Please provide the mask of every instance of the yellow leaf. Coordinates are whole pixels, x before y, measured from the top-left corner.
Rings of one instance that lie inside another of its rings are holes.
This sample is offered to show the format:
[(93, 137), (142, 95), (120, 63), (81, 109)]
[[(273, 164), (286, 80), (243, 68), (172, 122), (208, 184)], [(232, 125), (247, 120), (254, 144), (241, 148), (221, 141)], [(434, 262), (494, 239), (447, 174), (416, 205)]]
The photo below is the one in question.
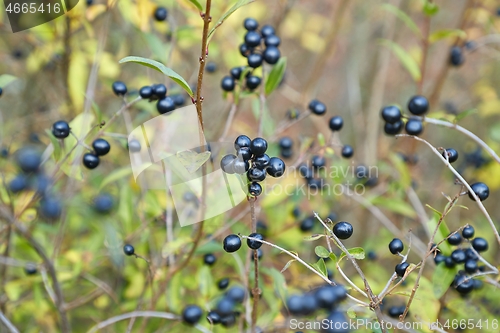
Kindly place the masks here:
[(84, 102), (84, 95), (86, 90), (87, 82), (89, 71), (88, 64), (85, 55), (81, 52), (73, 52), (71, 57), (69, 69), (69, 92), (74, 108), (78, 109), (82, 109)]

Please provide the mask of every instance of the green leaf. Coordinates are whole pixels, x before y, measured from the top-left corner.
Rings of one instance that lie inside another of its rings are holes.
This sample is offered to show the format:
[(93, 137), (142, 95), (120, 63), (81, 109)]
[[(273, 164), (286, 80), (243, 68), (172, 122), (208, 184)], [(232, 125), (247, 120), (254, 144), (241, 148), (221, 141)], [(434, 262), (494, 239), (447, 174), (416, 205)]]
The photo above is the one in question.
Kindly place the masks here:
[(325, 145), (325, 138), (323, 134), (322, 133), (318, 133), (317, 138), (318, 142), (321, 147), (324, 147)]
[(354, 258), (358, 260), (362, 260), (365, 259), (365, 252), (363, 248), (359, 247), (355, 247), (355, 248), (348, 249), (348, 251)]
[(439, 11), (439, 9), (438, 5), (433, 2), (431, 2), (428, 0), (424, 0), (424, 5), (423, 10), (424, 14), (428, 16), (432, 16), (436, 15)]
[(265, 91), (266, 95), (268, 95), (272, 93), (279, 85), (283, 78), (286, 68), (287, 62), (287, 58), (285, 57), (281, 57), (277, 63), (275, 64), (270, 72), (268, 77), (266, 78)]
[(335, 264), (337, 261), (338, 260), (336, 255), (334, 255), (336, 254), (332, 252), (329, 254), (329, 257)]
[(381, 207), (383, 207), (395, 213), (412, 218), (416, 217), (416, 214), (412, 206), (400, 198), (395, 197), (389, 198), (379, 196), (372, 199), (370, 201), (372, 204)]
[(210, 158), (211, 152), (207, 151), (200, 153), (194, 152), (196, 151), (186, 150), (188, 151), (178, 152), (176, 155), (182, 165), (191, 173), (195, 172)]
[(414, 81), (418, 82), (421, 78), (421, 74), (419, 66), (415, 59), (410, 56), (400, 45), (396, 43), (386, 39), (381, 39), (380, 44), (384, 46), (389, 48), (399, 60), (404, 67), (405, 67), (412, 77)]
[(327, 271), (327, 269), (324, 261), (323, 258), (320, 258), (316, 263), (311, 266), (313, 267), (324, 276), (326, 277), (328, 276)]
[(321, 258), (329, 258), (330, 254), (330, 253), (325, 247), (321, 246), (316, 246), (315, 251), (316, 255)]
[(411, 177), (410, 172), (408, 166), (408, 164), (403, 161), (400, 157), (395, 154), (391, 154), (390, 157), (391, 162), (393, 163), (396, 168), (398, 172), (400, 177), (400, 181), (401, 185), (405, 188), (407, 188), (412, 185), (411, 184)]
[(439, 263), (433, 273), (432, 278), (433, 291), (434, 295), (437, 299), (441, 298), (449, 288), (457, 272), (457, 268), (449, 268), (443, 263)]
[(209, 31), (208, 36), (208, 41), (210, 41), (214, 33), (219, 26), (231, 15), (238, 9), (241, 7), (246, 5), (254, 1), (255, 0), (238, 0), (230, 9), (225, 12), (222, 16), (216, 23), (214, 27)]
[(47, 129), (45, 131), (49, 137), (49, 138), (54, 149), (53, 154), (56, 161), (57, 161), (60, 159), (61, 155), (61, 145), (58, 139), (54, 137), (51, 130)]
[(292, 259), (290, 260), (289, 260), (280, 272), (281, 273), (282, 273), (287, 270), (294, 261), (296, 261), (296, 259)]
[(440, 40), (453, 37), (453, 38), (458, 37), (462, 39), (466, 39), (467, 38), (467, 34), (462, 30), (458, 29), (441, 29), (443, 30), (438, 30), (429, 35), (429, 43), (434, 43)]
[(200, 3), (196, 0), (187, 0), (191, 3), (201, 12), (203, 11), (203, 9)]
[(479, 111), (476, 109), (471, 109), (464, 111), (455, 116), (454, 122), (456, 123), (461, 120), (469, 116), (470, 115), (477, 113)]
[(397, 7), (390, 4), (383, 4), (382, 7), (385, 10), (393, 14), (399, 18), (407, 27), (419, 36), (421, 36), (421, 34), (420, 30), (416, 24), (406, 13), (402, 11)]
[(158, 71), (166, 75), (178, 84), (193, 98), (193, 93), (190, 87), (183, 77), (176, 73), (176, 72), (157, 61), (141, 57), (133, 56), (127, 56), (119, 61), (119, 63), (126, 63), (130, 62), (137, 63), (149, 67)]
[(1, 75), (0, 76), (0, 87), (3, 88), (12, 82), (18, 79), (14, 76), (9, 74), (3, 74)]
[(211, 295), (211, 290), (214, 284), (213, 280), (213, 276), (211, 272), (209, 267), (207, 265), (203, 265), (199, 270), (198, 277), (198, 287), (199, 285), (201, 295), (206, 299), (209, 299)]
[(105, 186), (122, 178), (124, 178), (131, 175), (132, 173), (132, 169), (130, 166), (126, 166), (115, 170), (108, 174), (100, 184), (99, 190), (100, 188), (100, 190), (104, 188)]
[(306, 241), (314, 241), (319, 239), (323, 237), (325, 237), (325, 235), (323, 234), (312, 234), (314, 235), (304, 237), (303, 240)]

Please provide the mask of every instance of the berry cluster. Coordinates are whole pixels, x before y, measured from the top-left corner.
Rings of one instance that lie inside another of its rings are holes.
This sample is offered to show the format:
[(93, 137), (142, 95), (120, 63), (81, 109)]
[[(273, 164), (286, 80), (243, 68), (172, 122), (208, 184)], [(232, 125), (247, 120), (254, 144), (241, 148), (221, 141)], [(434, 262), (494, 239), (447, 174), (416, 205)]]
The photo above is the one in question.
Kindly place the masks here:
[(26, 190), (34, 190), (40, 198), (39, 214), (49, 220), (55, 220), (59, 218), (62, 212), (62, 203), (51, 193), (52, 183), (52, 179), (51, 179), (45, 175), (41, 167), (42, 159), (40, 152), (33, 148), (29, 147), (25, 147), (20, 149), (16, 154), (16, 161), (20, 171), (18, 175), (9, 182), (8, 188), (11, 193), (16, 194)]
[[(474, 238), (475, 230), (472, 226), (467, 226), (462, 231), (461, 235), (457, 232), (450, 235), (446, 241), (451, 245), (457, 247), (448, 257), (439, 252), (439, 249), (435, 249), (436, 253), (434, 260), (437, 265), (443, 262), (446, 267), (452, 268), (456, 265), (463, 265), (463, 270), (459, 271), (451, 285), (461, 294), (467, 294), (481, 286), (481, 282), (467, 276), (467, 273), (471, 275), (485, 270), (486, 266), (478, 266), (479, 259), (477, 254), (483, 252), (487, 251), (489, 246), (487, 241), (483, 238), (479, 237)], [(462, 248), (458, 247), (458, 246), (464, 242), (464, 238), (472, 247)]]
[[(247, 18), (244, 22), (244, 26), (247, 31), (244, 38), (244, 43), (239, 46), (241, 55), (247, 58), (247, 64), (252, 70), (258, 68), (265, 62), (271, 65), (276, 64), (280, 58), (281, 54), (278, 48), (281, 42), (280, 38), (276, 36), (274, 28), (266, 24), (258, 31), (259, 24), (254, 18)], [(230, 75), (222, 78), (221, 87), (224, 91), (229, 92), (234, 91), (236, 81), (240, 80), (245, 67), (235, 67), (230, 70)], [(246, 76), (245, 87), (251, 91), (257, 88), (261, 82), (261, 78), (248, 72)]]
[(385, 120), (384, 130), (387, 135), (395, 135), (400, 133), (404, 126), (406, 131), (409, 135), (420, 135), (423, 131), (423, 125), (421, 117), (429, 110), (429, 103), (425, 97), (418, 95), (410, 99), (407, 106), (410, 113), (418, 117), (409, 117), (405, 125), (402, 119), (403, 117), (400, 108), (394, 105), (387, 106), (381, 109), (381, 117)]
[(249, 182), (248, 187), (249, 194), (253, 196), (259, 196), (262, 192), (262, 188), (259, 182), (263, 181), (266, 177), (266, 173), (274, 178), (281, 177), (285, 171), (285, 164), (279, 157), (269, 157), (266, 153), (268, 144), (265, 139), (258, 137), (252, 140), (247, 135), (241, 135), (236, 138), (234, 145), (237, 155), (229, 154), (223, 157), (220, 163), (221, 168), (225, 173), (232, 174), (240, 174), (247, 173), (247, 178)]

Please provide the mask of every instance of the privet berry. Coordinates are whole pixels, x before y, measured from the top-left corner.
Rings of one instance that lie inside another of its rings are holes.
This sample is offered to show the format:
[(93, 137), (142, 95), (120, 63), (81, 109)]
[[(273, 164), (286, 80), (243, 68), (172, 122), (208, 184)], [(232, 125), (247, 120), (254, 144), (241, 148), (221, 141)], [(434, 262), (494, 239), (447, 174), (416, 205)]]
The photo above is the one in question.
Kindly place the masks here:
[[(489, 195), (489, 189), (487, 185), (481, 182), (477, 182), (470, 185), (470, 186), (472, 190), (476, 195), (479, 199), (481, 201), (483, 201), (487, 199)], [(475, 200), (472, 194), (469, 191), (469, 197), (471, 200)]]
[(314, 100), (309, 103), (309, 109), (313, 114), (318, 115), (324, 115), (326, 112), (326, 108), (325, 104), (317, 100)]
[(253, 75), (249, 75), (246, 79), (246, 87), (251, 90), (258, 88), (261, 82), (261, 78)]
[(154, 96), (158, 99), (161, 99), (166, 96), (167, 92), (167, 89), (165, 85), (160, 83), (161, 84), (156, 84), (152, 86)]
[(212, 253), (209, 253), (204, 255), (204, 262), (205, 264), (210, 266), (214, 265), (217, 259)]
[(155, 20), (161, 22), (161, 21), (165, 21), (167, 17), (168, 13), (167, 9), (164, 7), (157, 7), (154, 13)]
[(418, 95), (411, 98), (408, 103), (408, 108), (409, 112), (415, 115), (421, 115), (425, 114), (428, 110), (429, 108), (429, 104), (427, 99), (423, 96)]
[(134, 138), (127, 143), (127, 149), (134, 153), (136, 152), (140, 152), (141, 148), (140, 142)]
[(402, 262), (404, 263), (397, 264), (395, 267), (395, 271), (396, 273), (399, 277), (403, 277), (405, 275), (406, 271), (409, 266), (410, 265), (406, 262)]
[(207, 63), (205, 68), (208, 73), (212, 73), (216, 72), (217, 68), (217, 66), (215, 62), (209, 62)]
[[(248, 247), (254, 250), (255, 250), (259, 249), (262, 245), (262, 243), (258, 241), (249, 239), (247, 239), (247, 243)], [(258, 233), (253, 233), (248, 236), (257, 239), (262, 240), (264, 239), (262, 235)]]
[(400, 121), (401, 119), (401, 111), (397, 106), (391, 105), (392, 106), (387, 106), (382, 109), (381, 111), (381, 115), (384, 120), (388, 123), (390, 124), (394, 124)]
[(85, 153), (83, 157), (83, 163), (86, 168), (90, 169), (94, 169), (99, 165), (100, 161), (99, 157), (96, 155), (92, 153)]
[(462, 234), (463, 238), (468, 239), (473, 238), (475, 233), (475, 229), (471, 226), (467, 226), (462, 230)]
[(402, 120), (401, 120), (392, 124), (390, 123), (386, 123), (384, 126), (384, 132), (389, 135), (395, 135), (399, 134), (402, 130), (404, 126), (404, 124)]
[(189, 325), (194, 325), (199, 322), (203, 314), (201, 309), (199, 306), (193, 305), (189, 305), (184, 308), (182, 312), (182, 316), (183, 322)]
[(165, 114), (175, 110), (175, 104), (172, 98), (167, 96), (158, 100), (157, 104), (156, 105), (157, 111), (161, 114)]
[(453, 46), (450, 51), (450, 64), (457, 67), (463, 64), (465, 60), (465, 59), (462, 48), (458, 46)]
[(113, 92), (118, 96), (124, 96), (127, 92), (127, 87), (124, 82), (118, 81), (117, 81), (112, 84), (112, 86)]
[(55, 137), (59, 139), (63, 139), (69, 136), (70, 132), (70, 128), (68, 123), (65, 121), (60, 120), (54, 123), (52, 127), (52, 132)]
[(221, 81), (221, 87), (224, 91), (229, 92), (233, 91), (235, 87), (235, 84), (234, 79), (230, 76), (225, 76)]
[(233, 79), (235, 80), (239, 80), (243, 71), (244, 67), (240, 67), (235, 67), (230, 70), (230, 74)]
[(311, 164), (314, 170), (315, 169), (319, 169), (325, 166), (326, 162), (325, 163), (325, 158), (321, 156), (316, 155), (314, 156), (313, 156), (311, 160)]
[(241, 246), (241, 240), (239, 236), (235, 234), (231, 234), (231, 235), (226, 236), (224, 240), (223, 241), (223, 247), (226, 252), (231, 253), (237, 251)]
[(261, 36), (258, 32), (252, 31), (248, 31), (250, 32), (247, 32), (244, 38), (244, 41), (246, 46), (251, 48), (259, 46), (261, 42), (262, 37)]
[(269, 164), (266, 170), (269, 175), (276, 178), (280, 177), (284, 174), (285, 170), (285, 164), (280, 158), (276, 157), (271, 157), (273, 158), (270, 158)]
[(341, 153), (342, 157), (347, 158), (349, 158), (353, 156), (354, 152), (353, 148), (349, 145), (344, 145), (341, 151)]
[(462, 238), (459, 233), (451, 233), (448, 239), (448, 243), (451, 245), (458, 245), (462, 242)]
[(465, 262), (467, 258), (465, 253), (464, 250), (460, 249), (457, 249), (453, 251), (450, 256), (453, 261), (458, 264), (460, 263), (464, 263)]
[(401, 253), (404, 249), (404, 245), (402, 241), (398, 238), (394, 238), (389, 244), (389, 249), (391, 253), (395, 255), (396, 254)]
[(262, 188), (260, 184), (256, 182), (253, 182), (248, 185), (248, 191), (250, 195), (255, 196), (260, 196), (260, 195), (262, 192)]
[(284, 137), (280, 139), (279, 144), (280, 148), (283, 149), (288, 149), (292, 148), (293, 144), (293, 142), (291, 138), (289, 137)]
[(416, 118), (410, 118), (407, 122), (405, 126), (405, 129), (408, 134), (411, 135), (417, 136), (423, 132), (423, 125), (421, 120)]
[(264, 61), (265, 61), (269, 64), (273, 65), (277, 63), (281, 56), (281, 54), (278, 48), (274, 46), (268, 46), (264, 51), (263, 55)]
[(236, 286), (231, 288), (226, 292), (226, 297), (227, 297), (236, 303), (243, 303), (244, 299), (245, 301), (246, 294), (245, 289), (241, 288), (243, 287)]
[(44, 217), (50, 220), (55, 220), (59, 218), (62, 212), (62, 206), (60, 201), (52, 197), (47, 197), (46, 195), (40, 202), (40, 214)]
[(253, 31), (257, 30), (258, 26), (258, 22), (255, 19), (251, 18), (246, 18), (244, 21), (244, 28), (248, 31)]
[(315, 224), (315, 217), (311, 216), (310, 216), (306, 218), (301, 222), (300, 227), (301, 231), (306, 232), (312, 230)]
[(339, 131), (342, 129), (343, 125), (343, 118), (340, 116), (333, 116), (329, 121), (329, 127), (331, 131)]
[(479, 237), (472, 239), (472, 247), (478, 252), (483, 252), (487, 250), (488, 248), (488, 242), (483, 238)]
[(444, 150), (442, 154), (445, 159), (446, 159), (446, 154), (448, 157), (448, 161), (451, 163), (455, 162), (458, 158), (458, 152), (454, 149), (452, 148), (448, 148)]
[(40, 167), (41, 161), (41, 154), (36, 150), (32, 148), (22, 148), (17, 154), (17, 163), (21, 170), (25, 173), (33, 173), (38, 171)]
[(272, 36), (270, 35), (275, 35), (275, 30), (272, 26), (268, 25), (264, 25), (261, 29), (261, 33), (262, 37), (266, 38), (267, 37)]
[(102, 214), (106, 214), (110, 212), (112, 209), (114, 205), (114, 201), (112, 196), (106, 193), (102, 193), (104, 194), (100, 194), (94, 198), (93, 203), (93, 207), (95, 211)]
[(144, 99), (148, 99), (152, 97), (153, 95), (153, 90), (151, 86), (143, 86), (139, 91), (139, 95)]
[(24, 268), (24, 272), (25, 270), (26, 275), (33, 275), (37, 273), (37, 266), (35, 264), (29, 263)]
[(110, 152), (110, 148), (111, 148), (109, 143), (105, 139), (99, 138), (95, 140), (94, 140), (92, 144), (93, 149), (97, 156), (103, 156)]
[(130, 256), (134, 255), (135, 254), (135, 250), (133, 246), (129, 244), (125, 244), (127, 245), (124, 245), (123, 250), (125, 254), (125, 255)]
[(227, 288), (229, 286), (229, 282), (230, 282), (229, 278), (223, 278), (218, 281), (218, 286), (219, 290), (223, 290)]
[(210, 311), (207, 316), (207, 319), (210, 324), (215, 325), (220, 323), (221, 321), (221, 317), (218, 313), (214, 311)]
[(277, 47), (280, 45), (281, 41), (281, 40), (278, 36), (274, 35), (270, 35), (265, 38), (264, 43), (266, 47), (271, 47), (269, 46)]
[(351, 224), (347, 222), (342, 221), (337, 223), (336, 223), (333, 228), (333, 232), (338, 238), (343, 240), (347, 239), (351, 237), (353, 233), (353, 228)]
[(256, 53), (252, 53), (248, 55), (247, 60), (248, 66), (252, 67), (253, 68), (257, 68), (261, 66), (263, 61), (263, 57), (262, 54)]

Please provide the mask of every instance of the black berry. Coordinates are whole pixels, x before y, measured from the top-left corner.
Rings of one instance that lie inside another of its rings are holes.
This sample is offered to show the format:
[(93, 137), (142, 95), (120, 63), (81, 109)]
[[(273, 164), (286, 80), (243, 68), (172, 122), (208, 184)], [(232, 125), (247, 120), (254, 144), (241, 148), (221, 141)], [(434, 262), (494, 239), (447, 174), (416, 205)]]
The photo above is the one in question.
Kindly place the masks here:
[(93, 207), (96, 212), (103, 214), (109, 213), (112, 209), (114, 205), (114, 201), (112, 196), (106, 193), (102, 194), (100, 194), (94, 198), (93, 203)]
[[(259, 249), (262, 245), (262, 243), (255, 240), (247, 239), (247, 243), (248, 247), (254, 250), (255, 250)], [(254, 238), (261, 240), (263, 240), (264, 239), (262, 235), (258, 233), (253, 233), (248, 236)]]
[(403, 277), (405, 275), (406, 271), (409, 266), (410, 265), (406, 262), (402, 262), (404, 263), (397, 264), (395, 267), (395, 271), (398, 276)]
[(458, 46), (455, 46), (451, 48), (450, 55), (450, 64), (457, 67), (463, 64), (465, 60), (465, 59), (462, 48)]
[(230, 288), (226, 293), (226, 297), (228, 297), (228, 298), (236, 303), (242, 303), (244, 300), (246, 296), (246, 292), (245, 291), (242, 287), (237, 286)]
[(240, 237), (234, 234), (233, 234), (226, 236), (223, 242), (223, 247), (226, 252), (231, 253), (237, 251), (241, 246), (241, 241)]
[(251, 48), (259, 46), (262, 38), (260, 34), (254, 31), (251, 31), (247, 32), (244, 38), (244, 40), (246, 45)]
[(447, 256), (445, 256), (440, 253), (439, 253), (434, 257), (434, 261), (437, 266), (440, 263), (445, 261), (446, 257)]
[(240, 159), (245, 161), (249, 161), (252, 157), (252, 153), (249, 148), (242, 148), (238, 150), (237, 151), (237, 157)]
[(10, 181), (8, 188), (13, 193), (18, 193), (22, 191), (27, 188), (28, 184), (26, 177), (23, 175), (19, 175)]
[[(477, 182), (470, 185), (471, 188), (476, 195), (479, 199), (481, 201), (483, 201), (487, 199), (489, 195), (489, 189), (487, 185), (481, 182)], [(469, 191), (469, 197), (471, 200), (475, 200), (472, 194)]]
[(135, 250), (133, 246), (129, 244), (126, 244), (123, 248), (123, 250), (125, 254), (125, 255), (130, 256), (131, 256), (135, 254)]
[(343, 125), (343, 118), (339, 116), (333, 116), (329, 121), (329, 127), (331, 131), (339, 131), (342, 129)]
[(26, 275), (33, 275), (37, 273), (37, 266), (34, 264), (30, 264), (32, 263), (28, 264), (24, 267), (24, 272), (25, 270)]
[(458, 153), (455, 149), (451, 148), (447, 148), (442, 154), (445, 159), (446, 159), (446, 154), (448, 157), (448, 159), (450, 163), (451, 163), (455, 162), (458, 158)]
[(450, 256), (453, 261), (458, 264), (460, 263), (464, 263), (465, 262), (467, 258), (465, 253), (464, 250), (460, 249), (457, 249), (453, 251)]
[(159, 99), (161, 99), (166, 96), (167, 92), (167, 89), (165, 85), (160, 83), (161, 84), (156, 84), (152, 87), (154, 96)]
[(326, 113), (326, 105), (321, 102), (317, 100), (314, 100), (310, 102), (309, 106), (309, 110), (313, 113), (317, 115), (322, 115)]
[(97, 156), (103, 156), (110, 152), (110, 147), (111, 149), (109, 142), (101, 138), (97, 138), (92, 144), (92, 146)]
[(218, 313), (214, 311), (210, 311), (207, 316), (207, 319), (210, 324), (215, 325), (220, 323), (221, 321), (221, 317)]
[(214, 254), (209, 253), (204, 255), (204, 262), (205, 264), (210, 266), (214, 265), (217, 259)]
[(476, 260), (468, 259), (467, 259), (464, 264), (464, 268), (466, 272), (473, 274), (474, 273), (478, 270), (478, 265)]
[(174, 110), (175, 110), (175, 104), (171, 97), (164, 97), (159, 100), (158, 101), (156, 105), (157, 111), (161, 114), (165, 114)]
[(159, 7), (155, 9), (154, 16), (156, 21), (162, 21), (166, 20), (168, 13), (167, 9), (163, 7)]
[(261, 82), (261, 78), (253, 75), (251, 75), (246, 78), (246, 87), (251, 90), (258, 88)]
[(235, 67), (230, 70), (231, 77), (235, 80), (239, 80), (243, 71), (244, 67)]
[(126, 94), (127, 92), (127, 87), (124, 82), (118, 81), (117, 81), (112, 84), (112, 86), (113, 92), (118, 96), (122, 96)]
[(316, 155), (312, 157), (311, 162), (313, 169), (319, 169), (325, 166), (326, 162), (325, 163), (325, 158), (321, 156)]
[(69, 136), (70, 132), (70, 128), (68, 123), (65, 121), (58, 121), (54, 123), (52, 128), (52, 132), (55, 137), (59, 139), (63, 139)]
[(279, 144), (280, 148), (283, 149), (288, 149), (292, 148), (293, 144), (293, 142), (291, 138), (289, 137), (284, 137), (280, 139)]
[(258, 196), (262, 193), (262, 189), (261, 185), (256, 182), (252, 182), (252, 183), (248, 185), (248, 191), (250, 195), (254, 196)]
[(265, 153), (267, 149), (268, 145), (267, 141), (264, 139), (259, 137), (254, 139), (253, 139), (250, 144), (250, 151), (255, 155), (261, 155)]
[(353, 148), (349, 145), (344, 145), (341, 152), (342, 157), (347, 158), (349, 158), (353, 156), (354, 152)]
[(255, 156), (253, 159), (254, 166), (260, 169), (264, 169), (268, 166), (269, 166), (270, 161), (270, 157), (266, 154), (262, 154), (262, 155)]
[(338, 238), (343, 240), (347, 239), (351, 237), (353, 233), (353, 228), (351, 224), (347, 222), (342, 221), (337, 223), (336, 223), (333, 228), (333, 232)]
[(405, 126), (405, 129), (408, 134), (411, 135), (417, 136), (423, 132), (423, 125), (421, 120), (420, 119), (412, 118), (408, 120)]
[(266, 171), (258, 168), (250, 168), (247, 173), (247, 176), (250, 181), (255, 182), (259, 182), (263, 181), (266, 177)]
[(463, 238), (468, 239), (473, 238), (473, 237), (475, 233), (475, 229), (471, 226), (467, 226), (462, 230), (462, 234)]
[(227, 155), (225, 155), (221, 160), (220, 165), (222, 170), (226, 173), (230, 174), (234, 174), (235, 172), (234, 167), (234, 163), (237, 158), (235, 155), (231, 154)]
[(215, 62), (209, 62), (207, 63), (205, 68), (208, 73), (213, 73), (217, 70), (217, 66)]
[(316, 301), (319, 307), (325, 309), (329, 309), (333, 308), (337, 301), (338, 301), (335, 290), (335, 287), (331, 286), (332, 285), (328, 285), (319, 288), (315, 291), (314, 295), (316, 299)]
[(458, 245), (462, 242), (462, 238), (459, 233), (454, 233), (449, 236), (448, 240), (447, 240), (450, 245)]
[(408, 108), (409, 112), (415, 115), (421, 115), (425, 114), (428, 110), (429, 108), (429, 104), (427, 99), (423, 96), (418, 95), (413, 97), (412, 97), (408, 103)]
[(274, 35), (269, 35), (271, 36), (266, 37), (264, 41), (264, 42), (267, 48), (268, 47), (272, 46), (277, 47), (280, 45), (281, 41), (281, 40), (278, 36)]
[(250, 50), (250, 48), (245, 44), (241, 44), (239, 47), (240, 54), (244, 57), (247, 57)]
[(306, 218), (301, 222), (300, 227), (301, 231), (305, 232), (308, 231), (312, 230), (315, 224), (315, 217), (311, 216)]
[(264, 25), (261, 29), (261, 33), (264, 38), (268, 37), (272, 35), (275, 35), (275, 30), (272, 26), (268, 25)]
[(249, 31), (255, 31), (258, 27), (258, 23), (255, 19), (251, 18), (246, 18), (244, 21), (244, 28)]
[(229, 92), (233, 91), (235, 87), (235, 83), (233, 78), (229, 76), (224, 76), (221, 82), (221, 87), (224, 91)]
[(60, 201), (54, 198), (50, 197), (46, 197), (40, 201), (40, 213), (46, 218), (52, 220), (58, 219), (60, 216), (62, 212), (62, 208), (61, 203)]
[(472, 247), (478, 252), (483, 252), (487, 250), (488, 248), (488, 243), (484, 238), (478, 237), (472, 240)]
[(389, 135), (395, 135), (399, 134), (402, 130), (404, 126), (404, 124), (402, 120), (398, 121), (393, 124), (389, 123), (386, 123), (384, 126), (384, 132)]
[(467, 294), (471, 292), (472, 291), (474, 287), (474, 283), (472, 279), (460, 274), (459, 274), (454, 281), (456, 290), (460, 293), (463, 294)]
[(389, 124), (393, 124), (401, 120), (401, 110), (396, 106), (390, 105), (392, 106), (387, 106), (382, 109), (381, 111), (381, 115), (384, 120)]
[(285, 170), (285, 164), (280, 158), (276, 157), (275, 157), (270, 158), (270, 159), (268, 168), (266, 169), (268, 174), (273, 177), (278, 178), (276, 177), (280, 177), (284, 174)]
[(202, 311), (200, 307), (195, 305), (189, 305), (184, 308), (184, 309), (182, 313), (182, 318), (184, 322), (185, 323), (189, 325), (194, 325), (199, 321), (202, 316)]
[(143, 86), (139, 91), (139, 95), (144, 99), (148, 99), (152, 97), (153, 95), (153, 88), (150, 86)]
[(243, 174), (248, 171), (250, 166), (248, 161), (245, 161), (241, 159), (237, 158), (238, 159), (235, 159), (232, 165), (233, 165), (234, 173), (241, 174)]
[(257, 68), (261, 66), (263, 61), (263, 57), (261, 54), (257, 53), (250, 53), (247, 58), (248, 66), (252, 67), (253, 68)]
[(279, 50), (276, 46), (268, 46), (264, 51), (263, 55), (264, 61), (265, 61), (269, 64), (273, 64), (272, 65), (277, 63), (281, 56), (281, 54)]
[(404, 250), (404, 246), (403, 242), (399, 239), (398, 238), (394, 238), (389, 244), (389, 249), (391, 253), (395, 255), (396, 254), (400, 253)]
[(180, 94), (175, 94), (177, 95), (171, 95), (170, 97), (174, 102), (175, 106), (183, 106), (185, 103), (185, 98), (184, 96)]
[(83, 157), (83, 163), (86, 168), (90, 169), (94, 169), (99, 165), (100, 161), (99, 157), (96, 155), (92, 153), (85, 153)]
[(17, 158), (17, 162), (22, 171), (26, 173), (36, 172), (39, 168), (41, 163), (41, 154), (37, 150), (30, 148), (24, 148), (19, 151)]
[(218, 281), (218, 286), (219, 290), (223, 290), (227, 288), (229, 284), (229, 278), (224, 278)]

